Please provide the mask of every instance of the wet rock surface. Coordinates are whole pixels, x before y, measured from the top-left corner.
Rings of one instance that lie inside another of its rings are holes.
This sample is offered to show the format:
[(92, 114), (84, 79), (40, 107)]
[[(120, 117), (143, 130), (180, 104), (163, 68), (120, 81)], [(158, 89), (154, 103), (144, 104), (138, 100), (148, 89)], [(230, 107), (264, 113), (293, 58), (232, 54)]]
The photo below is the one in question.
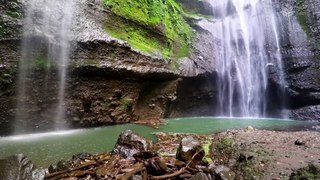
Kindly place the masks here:
[[(67, 85), (66, 112), (68, 120), (64, 122), (66, 126), (75, 127), (83, 127), (132, 122), (138, 120), (158, 119), (170, 117), (197, 116), (207, 116), (216, 115), (217, 97), (214, 49), (213, 36), (210, 32), (210, 26), (213, 22), (210, 18), (198, 17), (187, 19), (195, 31), (195, 42), (191, 48), (189, 57), (181, 60), (180, 69), (173, 70), (169, 62), (160, 57), (155, 57), (131, 48), (128, 43), (116, 39), (105, 33), (103, 25), (108, 22), (108, 17), (115, 15), (113, 13), (103, 8), (100, 1), (86, 0), (76, 1), (77, 11), (73, 28), (73, 46)], [(286, 96), (289, 102), (287, 106), (290, 118), (302, 120), (319, 120), (320, 89), (319, 52), (318, 42), (319, 38), (319, 2), (312, 0), (297, 3), (293, 0), (281, 0), (275, 4), (281, 22), (280, 31), (282, 52), (287, 81)], [(18, 64), (20, 57), (21, 32), (16, 30), (22, 29), (23, 9), (26, 1), (2, 1), (0, 6), (1, 14), (0, 22), (10, 29), (11, 34), (0, 35), (0, 51), (1, 55), (0, 76), (1, 89), (0, 94), (1, 105), (0, 122), (0, 134), (11, 134), (14, 124), (20, 124), (14, 121), (15, 114)], [(30, 118), (30, 123), (25, 125), (29, 131), (44, 131), (53, 128), (53, 123), (50, 119), (51, 113), (44, 113), (51, 103), (57, 100), (52, 93), (54, 89), (54, 81), (51, 89), (47, 90), (48, 94), (37, 92), (34, 96), (30, 96), (30, 111), (35, 116)], [(270, 68), (269, 90), (270, 88), (269, 106), (280, 110), (279, 99), (284, 95), (278, 92), (279, 86), (277, 69)], [(206, 1), (193, 2), (181, 1), (203, 15), (212, 15), (207, 8)], [(30, 88), (44, 85), (44, 79), (40, 79), (33, 82)], [(273, 111), (270, 116), (278, 118), (280, 111)], [(119, 89), (123, 94), (117, 98), (114, 92)], [(53, 82), (56, 76), (53, 71), (50, 75)], [(41, 76), (41, 70), (35, 73), (35, 77)], [(41, 107), (35, 107), (36, 103)]]
[(36, 169), (35, 165), (31, 162), (28, 158), (21, 154), (17, 154), (19, 155), (12, 156), (5, 159), (0, 160), (0, 175), (1, 179), (6, 180), (11, 180), (15, 179), (17, 180), (21, 179), (26, 180), (43, 180), (45, 175), (45, 170)]
[(217, 109), (217, 103), (216, 103), (218, 99), (217, 95), (217, 91), (216, 74), (207, 73), (194, 77), (185, 77), (181, 79), (177, 85), (176, 98), (172, 103), (169, 113), (169, 117), (185, 117), (206, 116), (213, 116), (218, 114)]
[(22, 28), (22, 22), (21, 18), (23, 15), (23, 8), (20, 2), (21, 1), (15, 0), (10, 1), (2, 0), (0, 2), (0, 40), (16, 38), (19, 38)]
[(129, 157), (133, 157), (136, 153), (142, 152), (146, 152), (150, 150), (152, 145), (150, 140), (144, 138), (136, 134), (130, 130), (125, 130), (127, 131), (122, 132), (119, 137), (115, 146), (112, 152), (120, 155), (125, 158)]
[[(76, 127), (83, 127), (132, 122), (138, 120), (145, 121), (190, 114), (197, 115), (209, 115), (213, 102), (208, 100), (206, 92), (210, 92), (210, 99), (213, 99), (212, 80), (206, 80), (204, 89), (199, 87), (203, 84), (192, 86), (196, 89), (200, 88), (200, 95), (193, 93), (191, 97), (184, 98), (183, 88), (189, 89), (192, 83), (188, 79), (189, 85), (180, 85), (177, 93), (178, 84), (182, 81), (177, 81), (178, 77), (193, 76), (195, 80), (204, 73), (208, 71), (213, 72), (211, 66), (213, 62), (212, 51), (212, 44), (208, 39), (212, 36), (208, 31), (198, 30), (197, 40), (187, 63), (182, 63), (180, 70), (173, 70), (171, 65), (161, 57), (155, 57), (134, 49), (126, 42), (113, 38), (104, 31), (104, 24), (108, 23), (109, 17), (116, 15), (103, 8), (101, 2), (90, 0), (76, 1), (75, 7), (76, 11), (73, 31), (72, 52), (67, 83), (66, 108), (66, 119), (61, 126)], [(54, 128), (54, 122), (50, 106), (57, 101), (56, 95), (52, 92), (56, 92), (57, 74), (55, 70), (48, 72), (40, 68), (36, 69), (32, 78), (36, 79), (27, 88), (31, 91), (28, 104), (30, 115), (28, 122), (16, 122), (15, 117), (17, 99), (18, 63), (21, 56), (21, 31), (9, 31), (13, 34), (0, 37), (0, 51), (1, 55), (0, 78), (1, 89), (0, 96), (1, 103), (0, 118), (0, 134), (5, 135), (13, 133), (15, 124), (23, 124), (26, 132), (42, 132)], [(6, 21), (5, 24), (18, 30), (22, 30), (23, 13), (27, 0), (9, 2), (5, 1), (0, 5), (0, 9), (7, 14), (0, 13), (2, 20), (11, 11), (17, 11), (19, 16), (12, 17), (10, 21)], [(43, 91), (38, 91), (35, 87), (44, 87), (46, 76), (50, 79), (51, 86)], [(205, 12), (208, 7), (201, 1), (199, 10)], [(198, 111), (202, 104), (209, 107), (202, 111)], [(121, 95), (114, 94), (118, 90), (122, 91)], [(173, 108), (181, 108), (173, 113)], [(190, 99), (190, 104), (183, 102)], [(178, 92), (180, 98), (177, 100)], [(210, 86), (209, 90), (205, 89)]]
[(182, 139), (178, 148), (177, 151), (176, 157), (177, 159), (186, 163), (190, 163), (190, 166), (193, 167), (197, 164), (199, 164), (202, 160), (205, 155), (205, 153), (199, 141), (195, 140), (192, 136), (190, 136)]
[(221, 165), (219, 166), (218, 166), (214, 168), (212, 173), (213, 175), (216, 179), (227, 180), (231, 180), (235, 179), (235, 173), (233, 172), (227, 167)]
[(289, 114), (289, 117), (293, 119), (304, 120), (319, 120), (320, 118), (320, 106), (318, 105), (314, 106), (309, 106), (296, 109), (292, 110)]
[[(284, 0), (276, 2), (276, 10), (280, 19), (280, 29), (282, 52), (283, 62), (285, 70), (287, 84), (288, 106), (292, 112), (291, 118), (302, 120), (319, 120), (319, 117), (312, 116), (313, 112), (309, 109), (319, 109), (316, 105), (320, 104), (318, 95), (320, 91), (320, 73), (319, 69), (320, 65), (320, 50), (318, 45), (320, 34), (320, 15), (319, 17), (320, 4), (318, 1), (310, 0), (306, 1)], [(308, 109), (310, 105), (308, 112), (303, 112), (300, 108)]]
[(181, 3), (184, 8), (186, 11), (191, 12), (195, 14), (202, 14), (210, 16), (210, 15), (213, 16), (214, 14), (213, 10), (212, 12), (212, 7), (210, 3), (206, 0), (200, 2), (196, 1), (182, 0), (177, 0), (177, 2)]

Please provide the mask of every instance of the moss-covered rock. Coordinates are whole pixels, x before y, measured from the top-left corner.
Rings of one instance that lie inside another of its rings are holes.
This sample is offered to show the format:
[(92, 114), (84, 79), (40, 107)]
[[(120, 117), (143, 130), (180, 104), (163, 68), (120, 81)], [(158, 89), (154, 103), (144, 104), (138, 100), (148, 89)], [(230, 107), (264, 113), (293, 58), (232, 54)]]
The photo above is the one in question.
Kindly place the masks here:
[(205, 15), (208, 16), (213, 16), (214, 14), (213, 8), (210, 3), (206, 0), (175, 0), (179, 3), (180, 3), (185, 11), (192, 14), (197, 14), (201, 16)]
[(21, 25), (19, 24), (22, 24), (18, 22), (19, 20), (22, 16), (22, 10), (21, 6), (18, 2), (17, 0), (14, 0), (10, 1), (0, 1), (0, 39), (7, 38), (11, 38), (19, 34)]
[(121, 0), (123, 1), (115, 0), (104, 0), (105, 7), (112, 10), (117, 15), (124, 19), (123, 21), (116, 20), (111, 22), (115, 22), (116, 26), (114, 27), (112, 23), (106, 25), (106, 31), (115, 37), (127, 41), (135, 48), (155, 55), (159, 53), (165, 57), (183, 57), (188, 56), (188, 46), (191, 41), (192, 32), (191, 28), (183, 18), (184, 12), (180, 5), (173, 0)]
[(309, 164), (307, 167), (299, 169), (295, 172), (290, 175), (290, 180), (303, 180), (320, 179), (320, 167), (314, 164)]
[(306, 33), (308, 35), (310, 35), (311, 32), (310, 28), (308, 15), (307, 8), (307, 2), (304, 0), (296, 0), (295, 6), (296, 10), (296, 16), (298, 21), (302, 28)]
[(16, 68), (14, 67), (10, 68), (0, 68), (0, 90), (1, 92), (6, 90), (6, 89), (10, 88), (13, 83), (15, 79), (16, 72)]

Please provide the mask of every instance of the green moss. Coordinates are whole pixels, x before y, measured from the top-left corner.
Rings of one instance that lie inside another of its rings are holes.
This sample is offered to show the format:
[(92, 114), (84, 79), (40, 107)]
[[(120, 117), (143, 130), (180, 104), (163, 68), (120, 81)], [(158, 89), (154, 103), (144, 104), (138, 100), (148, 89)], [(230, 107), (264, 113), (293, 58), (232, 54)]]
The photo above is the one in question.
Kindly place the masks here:
[(14, 1), (10, 2), (6, 12), (7, 15), (13, 18), (20, 18), (22, 15), (20, 11), (20, 8), (17, 1)]
[(122, 106), (123, 110), (129, 111), (132, 107), (133, 103), (133, 100), (129, 98), (124, 98), (122, 101)]
[(16, 72), (16, 67), (14, 67), (10, 68), (0, 69), (0, 90), (3, 90), (9, 87), (13, 84)]
[(296, 0), (296, 13), (297, 19), (302, 28), (306, 33), (309, 36), (311, 32), (311, 30), (309, 26), (309, 20), (307, 12), (307, 5), (305, 0)]
[(106, 7), (111, 9), (115, 14), (127, 20), (121, 25), (115, 21), (108, 21), (111, 22), (116, 22), (120, 28), (115, 29), (111, 25), (107, 25), (106, 29), (111, 35), (129, 42), (133, 47), (146, 52), (154, 54), (160, 53), (165, 57), (183, 57), (188, 56), (188, 46), (192, 34), (191, 27), (186, 22), (183, 17), (184, 12), (180, 6), (173, 0), (103, 0)]
[[(1, 3), (4, 5), (0, 6), (0, 9), (2, 16), (0, 16), (0, 38), (7, 38), (11, 37), (16, 34), (18, 30), (15, 23), (17, 23), (15, 21), (16, 19), (21, 17), (22, 15), (21, 8), (18, 3), (17, 0), (14, 0), (10, 1)], [(5, 15), (9, 16), (10, 17), (5, 17)]]
[(38, 56), (37, 56), (34, 62), (34, 64), (35, 68), (42, 69), (46, 69), (50, 68), (50, 62), (49, 64), (47, 59), (44, 55), (40, 55)]
[(105, 28), (108, 33), (114, 37), (124, 40), (130, 43), (131, 46), (142, 51), (155, 55), (159, 54), (163, 54), (165, 56), (169, 56), (170, 52), (170, 50), (165, 41), (161, 36), (154, 35), (151, 31), (151, 30), (146, 29), (142, 26), (115, 16), (111, 17), (110, 16), (110, 21), (115, 23), (109, 24), (111, 23), (105, 24)]
[(21, 17), (21, 13), (13, 11), (7, 11), (7, 15), (13, 17), (13, 18), (17, 18)]
[(221, 145), (223, 148), (230, 147), (233, 143), (234, 142), (233, 139), (229, 138), (225, 138), (221, 141)]
[(0, 38), (4, 37), (9, 34), (9, 29), (5, 23), (4, 22), (2, 18), (0, 16)]

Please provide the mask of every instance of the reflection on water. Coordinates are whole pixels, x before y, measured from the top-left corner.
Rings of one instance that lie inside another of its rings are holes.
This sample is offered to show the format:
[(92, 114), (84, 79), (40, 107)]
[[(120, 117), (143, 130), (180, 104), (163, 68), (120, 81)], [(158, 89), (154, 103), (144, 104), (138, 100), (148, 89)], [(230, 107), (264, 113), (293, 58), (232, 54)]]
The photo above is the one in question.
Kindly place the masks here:
[(222, 131), (227, 129), (242, 128), (246, 127), (250, 125), (256, 128), (266, 129), (289, 130), (311, 129), (314, 124), (315, 123), (309, 122), (269, 119), (240, 119), (224, 118), (202, 117), (196, 118), (184, 118), (170, 119), (167, 124), (155, 129), (146, 126), (130, 124), (88, 129), (74, 130), (36, 134), (2, 137), (0, 139), (0, 158), (19, 153), (22, 153), (28, 156), (33, 162), (39, 166), (46, 167), (62, 159), (69, 159), (72, 155), (83, 152), (97, 153), (101, 153), (112, 149), (120, 133), (126, 129), (130, 129), (145, 137), (155, 141), (155, 137), (151, 133), (158, 132), (196, 133), (203, 134)]

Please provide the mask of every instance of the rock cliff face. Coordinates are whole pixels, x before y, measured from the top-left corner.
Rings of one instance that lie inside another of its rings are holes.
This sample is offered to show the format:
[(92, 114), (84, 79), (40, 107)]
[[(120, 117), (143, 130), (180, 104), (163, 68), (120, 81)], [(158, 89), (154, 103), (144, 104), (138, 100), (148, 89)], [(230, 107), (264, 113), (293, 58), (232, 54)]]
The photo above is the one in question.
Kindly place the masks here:
[(280, 33), (281, 37), (282, 52), (285, 69), (286, 79), (288, 84), (287, 89), (289, 114), (289, 118), (303, 120), (320, 120), (319, 112), (320, 96), (320, 48), (319, 44), (320, 36), (320, 2), (316, 0), (308, 0), (304, 1), (300, 0), (282, 0), (277, 3), (277, 11), (281, 21), (280, 25), (281, 29)]
[[(76, 2), (76, 13), (72, 32), (73, 36), (71, 57), (67, 82), (66, 109), (67, 119), (65, 124), (74, 127), (82, 127), (131, 122), (137, 120), (157, 119), (170, 117), (216, 115), (215, 110), (217, 95), (213, 36), (207, 28), (213, 23), (212, 18), (215, 14), (207, 1), (196, 1), (176, 0), (186, 12), (182, 16), (192, 29), (192, 43), (188, 44), (188, 54), (184, 51), (184, 56), (167, 58), (167, 47), (173, 47), (173, 53), (183, 46), (173, 42), (165, 34), (165, 24), (150, 27), (118, 14), (112, 10), (112, 4), (106, 7), (102, 1), (92, 0), (81, 0)], [(305, 120), (320, 120), (320, 44), (320, 3), (316, 0), (281, 0), (275, 4), (280, 22), (281, 45), (287, 83), (286, 91), (290, 118)], [(7, 134), (12, 132), (14, 128), (17, 97), (17, 75), (18, 63), (21, 57), (20, 53), (22, 36), (24, 11), (27, 0), (16, 0), (12, 1), (0, 0), (0, 115), (0, 134)], [(27, 131), (44, 131), (52, 128), (53, 124), (44, 111), (50, 107), (51, 102), (57, 101), (55, 94), (49, 93), (56, 88), (57, 77), (56, 70), (51, 70), (50, 77), (51, 87), (45, 92), (36, 92), (30, 103), (30, 111), (35, 115), (25, 124)], [(132, 35), (137, 32), (148, 37), (150, 41), (146, 42), (151, 47), (153, 42), (160, 43), (161, 50), (154, 52), (139, 50), (138, 46), (132, 46)], [(269, 107), (276, 107), (279, 98), (277, 78), (273, 78), (271, 73), (269, 87)], [(34, 91), (33, 87), (43, 86), (45, 78), (41, 78), (44, 69), (39, 68), (33, 73), (36, 80), (29, 88)], [(119, 29), (128, 33), (128, 37), (120, 37), (124, 34), (114, 34), (113, 24)], [(271, 115), (280, 113), (271, 109)], [(133, 26), (137, 25), (138, 29), (132, 30)]]
[[(112, 24), (114, 20), (127, 23), (128, 20), (105, 8), (100, 1), (86, 0), (76, 1), (76, 13), (72, 32), (73, 36), (71, 59), (69, 66), (66, 94), (66, 126), (79, 127), (97, 126), (99, 125), (132, 122), (136, 120), (144, 120), (187, 115), (192, 110), (194, 115), (201, 115), (206, 110), (205, 114), (212, 115), (211, 108), (214, 96), (210, 95), (210, 103), (206, 95), (214, 92), (214, 88), (208, 80), (212, 79), (213, 69), (209, 67), (206, 60), (212, 58), (208, 49), (200, 48), (204, 38), (210, 36), (208, 32), (201, 30), (195, 34), (196, 43), (190, 46), (190, 55), (183, 60), (179, 70), (177, 58), (167, 60), (156, 54), (145, 53), (133, 47), (125, 41), (120, 40), (109, 35), (105, 30), (105, 23)], [(13, 133), (14, 126), (19, 125), (15, 119), (18, 86), (17, 85), (18, 63), (21, 57), (20, 53), (22, 36), (24, 11), (27, 0), (18, 0), (14, 2), (3, 1), (0, 6), (1, 13), (0, 18), (0, 54), (0, 77), (1, 89), (0, 98), (1, 102), (0, 109), (0, 134)], [(48, 73), (50, 87), (45, 91), (38, 91), (35, 87), (43, 86), (47, 78), (43, 76), (45, 70), (40, 67), (33, 72), (34, 83), (27, 86), (34, 93), (29, 100), (30, 107), (29, 111), (33, 114), (29, 121), (23, 123), (27, 132), (44, 131), (53, 128), (53, 123), (49, 117), (52, 113), (46, 113), (52, 103), (58, 100), (53, 92), (56, 92), (58, 75), (54, 69)], [(190, 79), (183, 77), (192, 76), (195, 81), (199, 74), (205, 74), (198, 77), (200, 81), (194, 86), (190, 84)], [(185, 18), (196, 28), (197, 19), (191, 17)], [(199, 109), (199, 104), (209, 107), (198, 113), (195, 109)], [(191, 94), (185, 93), (198, 89), (199, 94)], [(172, 108), (177, 109), (173, 113)]]

